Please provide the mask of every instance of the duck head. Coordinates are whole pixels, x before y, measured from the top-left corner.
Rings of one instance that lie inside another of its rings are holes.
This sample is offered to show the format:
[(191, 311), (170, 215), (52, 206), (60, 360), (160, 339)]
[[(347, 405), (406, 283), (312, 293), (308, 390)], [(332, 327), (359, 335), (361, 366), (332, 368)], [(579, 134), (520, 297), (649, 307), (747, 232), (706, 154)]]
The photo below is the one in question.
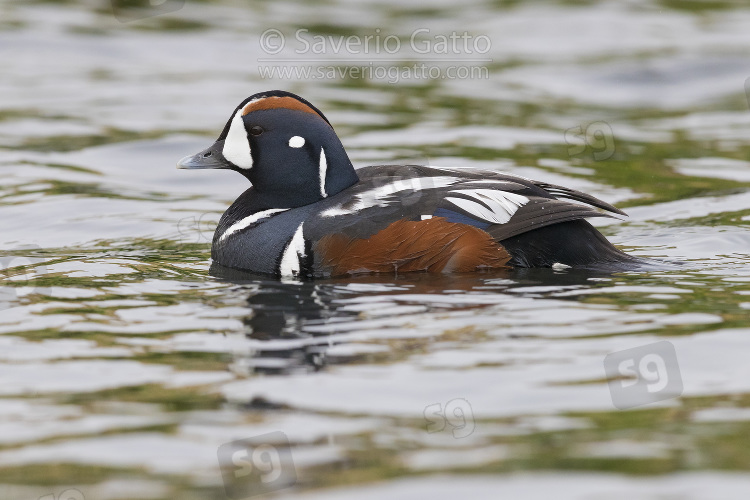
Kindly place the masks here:
[(178, 168), (187, 169), (217, 168), (234, 170), (242, 174), (252, 183), (255, 193), (272, 202), (275, 207), (291, 208), (316, 202), (333, 195), (358, 182), (358, 177), (338, 137), (326, 117), (315, 107), (303, 98), (288, 92), (275, 90), (256, 94), (246, 99), (235, 109), (215, 143), (201, 152), (178, 161)]

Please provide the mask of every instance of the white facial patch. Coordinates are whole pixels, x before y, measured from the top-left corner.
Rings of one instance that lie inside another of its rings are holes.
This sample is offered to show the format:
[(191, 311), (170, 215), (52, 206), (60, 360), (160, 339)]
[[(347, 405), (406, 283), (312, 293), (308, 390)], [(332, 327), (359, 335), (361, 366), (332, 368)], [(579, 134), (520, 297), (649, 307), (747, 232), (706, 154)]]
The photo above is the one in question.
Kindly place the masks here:
[(222, 152), (223, 156), (229, 161), (238, 167), (246, 170), (252, 168), (253, 164), (249, 142), (242, 118), (242, 110), (238, 110), (235, 114), (231, 122), (230, 128), (226, 136)]
[(303, 137), (299, 136), (294, 136), (290, 138), (288, 143), (289, 147), (294, 148), (300, 148), (305, 145), (305, 140)]
[(530, 201), (527, 197), (514, 193), (497, 190), (485, 189), (452, 190), (451, 193), (460, 194), (476, 199), (478, 201), (474, 201), (463, 198), (447, 197), (445, 199), (472, 215), (478, 218), (494, 224), (502, 224), (508, 222), (518, 209)]
[(321, 148), (319, 163), (319, 172), (320, 192), (322, 197), (325, 198), (327, 197), (327, 193), (325, 188), (327, 168), (327, 162), (323, 148)]
[(303, 232), (303, 223), (301, 223), (295, 232), (292, 238), (284, 251), (279, 267), (279, 272), (282, 277), (295, 277), (300, 273), (301, 267), (301, 260), (306, 256), (305, 247), (305, 242)]

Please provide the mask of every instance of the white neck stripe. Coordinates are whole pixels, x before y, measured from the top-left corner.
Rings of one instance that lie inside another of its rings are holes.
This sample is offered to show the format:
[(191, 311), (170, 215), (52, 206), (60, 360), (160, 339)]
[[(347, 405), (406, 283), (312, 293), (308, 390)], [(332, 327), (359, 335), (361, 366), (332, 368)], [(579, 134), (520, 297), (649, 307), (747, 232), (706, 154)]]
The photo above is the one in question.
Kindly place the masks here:
[(325, 199), (328, 195), (326, 191), (326, 180), (327, 166), (327, 162), (324, 150), (321, 146), (321, 149), (319, 163), (320, 190), (321, 196)]

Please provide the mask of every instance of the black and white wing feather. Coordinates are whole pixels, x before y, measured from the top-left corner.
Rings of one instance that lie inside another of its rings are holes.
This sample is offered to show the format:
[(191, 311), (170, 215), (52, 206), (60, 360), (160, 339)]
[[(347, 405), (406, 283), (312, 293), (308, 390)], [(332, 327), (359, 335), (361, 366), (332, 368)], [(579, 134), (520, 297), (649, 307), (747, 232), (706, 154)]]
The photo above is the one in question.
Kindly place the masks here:
[[(472, 171), (458, 171), (464, 178), (461, 182), (442, 190), (443, 197), (433, 215), (441, 215), (452, 221), (472, 224), (490, 233), (498, 242), (532, 230), (563, 222), (593, 217), (611, 217), (626, 214), (613, 206), (588, 194), (564, 187), (500, 173)], [(438, 173), (448, 175), (445, 170), (432, 170), (425, 173)]]

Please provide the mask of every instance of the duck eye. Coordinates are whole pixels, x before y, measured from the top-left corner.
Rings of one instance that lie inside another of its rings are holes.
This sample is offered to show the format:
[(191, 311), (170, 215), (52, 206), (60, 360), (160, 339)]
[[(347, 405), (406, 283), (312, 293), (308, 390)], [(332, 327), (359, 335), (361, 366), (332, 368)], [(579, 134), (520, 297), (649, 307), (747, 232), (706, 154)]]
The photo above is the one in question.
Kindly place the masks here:
[(264, 130), (262, 127), (258, 126), (253, 126), (249, 131), (250, 134), (254, 136), (257, 136), (262, 134)]

